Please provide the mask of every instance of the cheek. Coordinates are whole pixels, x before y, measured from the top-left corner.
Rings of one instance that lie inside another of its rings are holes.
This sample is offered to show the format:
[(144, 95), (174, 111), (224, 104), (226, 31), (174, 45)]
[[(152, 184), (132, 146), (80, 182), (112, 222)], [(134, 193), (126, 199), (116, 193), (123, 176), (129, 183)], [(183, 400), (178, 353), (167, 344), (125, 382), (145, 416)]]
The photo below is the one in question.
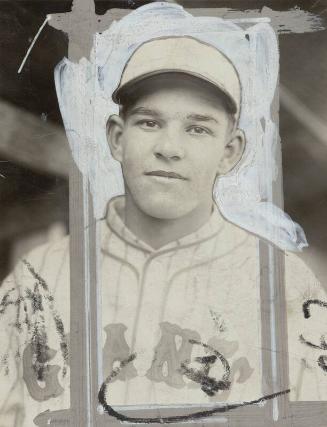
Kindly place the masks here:
[(143, 187), (143, 175), (145, 170), (148, 164), (151, 163), (151, 150), (149, 149), (149, 145), (144, 142), (144, 141), (136, 143), (134, 139), (134, 141), (128, 141), (124, 147), (123, 153), (122, 164), (121, 162), (124, 178), (130, 188), (136, 188)]
[(140, 160), (138, 159), (142, 158), (142, 143), (134, 143), (138, 140), (134, 138), (129, 133), (123, 136), (122, 143), (122, 167), (127, 171), (129, 171), (139, 167)]
[(212, 144), (205, 144), (193, 154), (193, 167), (198, 177), (206, 180), (211, 179), (215, 177), (218, 171), (220, 162), (223, 157), (224, 151), (222, 143), (217, 146), (217, 141), (212, 141)]

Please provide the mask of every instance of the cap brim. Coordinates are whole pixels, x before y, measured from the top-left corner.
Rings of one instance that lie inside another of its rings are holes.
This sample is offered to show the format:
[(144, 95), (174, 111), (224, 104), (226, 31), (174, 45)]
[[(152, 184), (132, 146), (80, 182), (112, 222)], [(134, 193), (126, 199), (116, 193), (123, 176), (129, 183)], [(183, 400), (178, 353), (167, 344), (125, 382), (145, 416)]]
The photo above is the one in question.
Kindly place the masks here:
[(174, 73), (183, 74), (193, 77), (212, 86), (219, 92), (223, 94), (228, 102), (228, 106), (231, 114), (237, 114), (237, 105), (235, 101), (229, 93), (222, 87), (217, 85), (217, 83), (210, 80), (201, 75), (188, 71), (177, 69), (168, 69), (166, 70), (160, 70), (151, 72), (135, 78), (131, 80), (122, 86), (118, 86), (118, 88), (114, 91), (112, 95), (112, 99), (116, 104), (120, 105), (126, 102), (126, 98), (134, 91), (136, 86), (140, 83), (149, 79), (149, 78), (161, 75)]

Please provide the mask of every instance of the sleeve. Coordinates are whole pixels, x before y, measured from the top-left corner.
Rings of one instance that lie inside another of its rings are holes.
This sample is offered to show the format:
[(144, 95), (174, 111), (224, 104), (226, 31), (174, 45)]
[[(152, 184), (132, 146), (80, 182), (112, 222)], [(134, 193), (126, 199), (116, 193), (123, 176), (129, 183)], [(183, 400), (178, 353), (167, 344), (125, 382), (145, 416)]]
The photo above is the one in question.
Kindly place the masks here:
[(0, 427), (22, 426), (24, 416), (24, 407), (23, 376), (21, 358), (22, 345), (26, 338), (26, 329), (24, 323), (24, 305), (23, 296), (19, 284), (19, 277), (22, 273), (22, 266), (20, 263), (15, 269), (2, 283), (0, 289), (0, 381), (1, 385), (0, 390)]
[[(22, 258), (13, 271), (3, 282), (0, 287), (0, 427), (30, 427), (34, 424), (33, 419), (41, 412), (56, 405), (60, 405), (64, 390), (59, 381), (59, 373), (62, 367), (60, 347), (55, 330), (56, 325), (61, 325), (59, 317), (54, 316), (53, 281), (58, 275), (67, 253), (67, 239), (55, 245), (49, 244), (38, 247)], [(67, 275), (64, 285), (69, 282), (69, 276)]]
[(291, 400), (300, 401), (316, 401), (327, 400), (327, 294), (325, 288), (306, 264), (297, 256), (289, 253), (286, 257), (285, 268), (285, 276), (287, 307), (288, 337), (289, 369), (291, 392)]

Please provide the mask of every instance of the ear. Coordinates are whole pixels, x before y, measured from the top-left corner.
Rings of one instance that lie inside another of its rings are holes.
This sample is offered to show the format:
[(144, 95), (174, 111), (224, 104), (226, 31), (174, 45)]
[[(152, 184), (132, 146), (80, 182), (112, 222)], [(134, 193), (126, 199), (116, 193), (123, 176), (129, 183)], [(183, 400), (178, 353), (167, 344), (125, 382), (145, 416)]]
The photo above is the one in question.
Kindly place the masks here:
[(106, 129), (107, 139), (110, 149), (112, 155), (115, 160), (122, 162), (123, 151), (122, 142), (122, 136), (124, 125), (124, 120), (120, 116), (116, 115), (111, 115), (107, 122)]
[(221, 159), (218, 169), (218, 174), (222, 175), (226, 174), (233, 169), (240, 160), (244, 152), (246, 144), (246, 140), (244, 132), (240, 129), (236, 129), (231, 132), (231, 137), (226, 145), (225, 145), (223, 157)]

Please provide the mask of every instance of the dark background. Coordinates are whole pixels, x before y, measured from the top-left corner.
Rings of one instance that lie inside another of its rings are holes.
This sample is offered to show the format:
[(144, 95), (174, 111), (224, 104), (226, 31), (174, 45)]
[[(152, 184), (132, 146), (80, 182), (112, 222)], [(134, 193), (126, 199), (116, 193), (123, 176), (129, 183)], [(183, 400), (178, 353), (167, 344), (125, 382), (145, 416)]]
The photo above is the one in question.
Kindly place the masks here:
[[(68, 231), (68, 168), (70, 156), (62, 129), (62, 123), (56, 97), (53, 76), (53, 68), (67, 53), (68, 37), (47, 24), (35, 45), (21, 73), (16, 73), (31, 42), (47, 14), (65, 12), (71, 10), (71, 1), (0, 1), (0, 204), (0, 280), (7, 274), (20, 254), (45, 241), (58, 238)], [(293, 101), (290, 105), (281, 95), (280, 122), (280, 132), (282, 143), (285, 210), (292, 218), (303, 226), (311, 247), (301, 255), (323, 283), (327, 274), (327, 230), (326, 226), (327, 208), (327, 133), (325, 129), (327, 86), (327, 30), (312, 33), (280, 35), (280, 78), (281, 86)], [(250, 1), (183, 0), (177, 2), (186, 7), (227, 7), (241, 10), (268, 7), (275, 10), (287, 10), (295, 5), (318, 15), (327, 20), (327, 1)], [(135, 8), (149, 1), (118, 1), (95, 1), (98, 15), (113, 7), (122, 8)]]

